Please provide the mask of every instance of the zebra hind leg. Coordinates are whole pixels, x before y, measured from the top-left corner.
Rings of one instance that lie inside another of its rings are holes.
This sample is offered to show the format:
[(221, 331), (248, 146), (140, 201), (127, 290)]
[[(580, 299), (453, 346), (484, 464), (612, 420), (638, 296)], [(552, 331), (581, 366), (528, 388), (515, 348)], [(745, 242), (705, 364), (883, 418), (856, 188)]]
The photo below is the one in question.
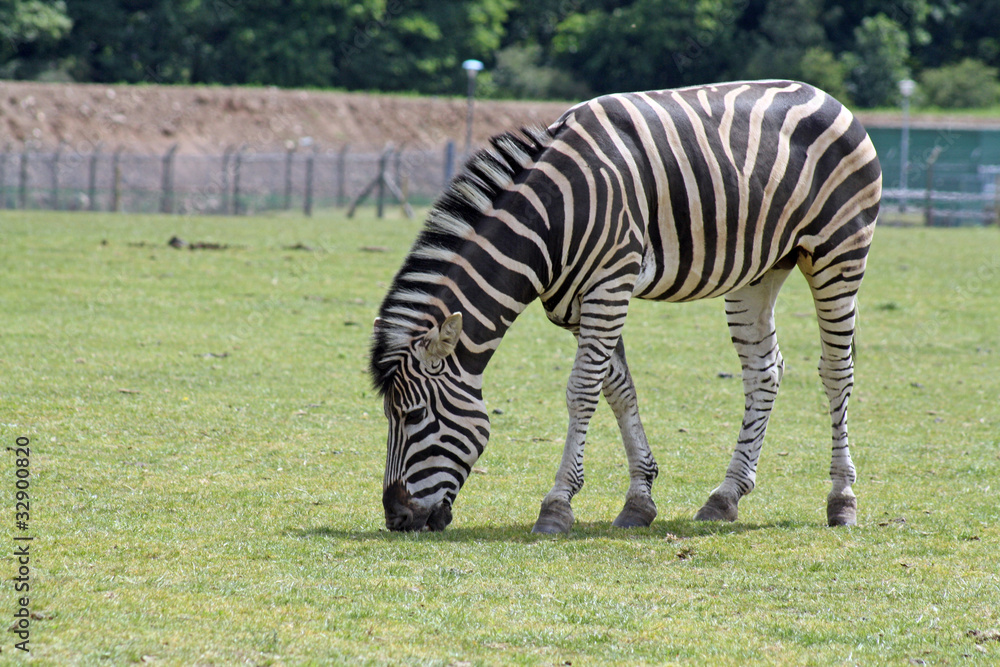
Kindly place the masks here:
[(704, 506), (695, 514), (695, 520), (718, 521), (735, 521), (738, 516), (738, 502), (755, 487), (756, 470), (771, 410), (776, 397), (783, 371), (783, 361), (778, 347), (774, 318), (774, 305), (779, 291), (791, 269), (783, 266), (771, 270), (757, 281), (726, 296), (726, 311), (731, 337), (741, 362), (745, 399), (745, 412), (736, 447), (722, 484), (713, 490)]
[(856, 479), (856, 472), (848, 446), (847, 409), (854, 382), (854, 331), (856, 316), (856, 294), (863, 275), (865, 261), (853, 259), (848, 266), (834, 266), (806, 275), (812, 289), (819, 324), (822, 351), (819, 366), (819, 374), (829, 401), (832, 430), (832, 456), (830, 472), (832, 487), (827, 500), (827, 518), (829, 526), (852, 525), (857, 524), (857, 502), (852, 486)]
[(626, 362), (624, 343), (620, 340), (611, 358), (611, 367), (603, 385), (604, 395), (616, 416), (628, 460), (630, 481), (624, 507), (612, 524), (617, 527), (625, 528), (649, 526), (658, 514), (651, 493), (652, 484), (658, 473), (658, 468), (651, 451), (639, 416), (636, 389)]

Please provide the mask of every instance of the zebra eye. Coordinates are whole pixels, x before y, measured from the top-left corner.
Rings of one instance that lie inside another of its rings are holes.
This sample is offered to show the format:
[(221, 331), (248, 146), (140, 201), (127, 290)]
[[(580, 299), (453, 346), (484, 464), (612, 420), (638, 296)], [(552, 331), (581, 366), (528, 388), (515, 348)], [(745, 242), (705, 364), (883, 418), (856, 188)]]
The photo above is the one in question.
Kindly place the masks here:
[(412, 426), (422, 422), (426, 414), (426, 408), (420, 407), (407, 411), (403, 416), (404, 425)]

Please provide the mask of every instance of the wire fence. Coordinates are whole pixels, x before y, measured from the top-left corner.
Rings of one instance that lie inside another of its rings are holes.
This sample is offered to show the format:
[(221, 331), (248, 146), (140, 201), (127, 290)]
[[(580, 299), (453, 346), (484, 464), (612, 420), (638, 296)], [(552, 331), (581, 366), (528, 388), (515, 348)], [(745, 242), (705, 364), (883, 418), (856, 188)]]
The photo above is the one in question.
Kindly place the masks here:
[[(910, 188), (888, 187), (883, 190), (883, 211), (887, 214), (915, 214), (928, 226), (955, 226), (1000, 224), (1000, 165), (985, 165), (973, 166), (963, 163), (947, 164), (936, 164), (932, 160), (913, 169), (914, 177)], [(923, 187), (911, 187), (922, 180)]]
[[(141, 213), (249, 215), (271, 211), (300, 209), (311, 215), (314, 209), (348, 206), (367, 189), (377, 196), (394, 196), (414, 205), (426, 205), (435, 199), (455, 171), (455, 146), (451, 142), (436, 150), (386, 148), (382, 153), (352, 151), (348, 145), (324, 151), (316, 147), (269, 153), (233, 148), (220, 155), (196, 155), (178, 154), (175, 147), (160, 155), (94, 151), (84, 154), (64, 147), (46, 151), (28, 145), (0, 147), (0, 208), (107, 211)], [(370, 187), (376, 180), (390, 184), (388, 190)]]
[[(418, 206), (430, 204), (441, 192), (456, 170), (456, 153), (453, 141), (436, 150), (386, 147), (381, 153), (353, 151), (348, 145), (324, 150), (314, 146), (279, 152), (259, 152), (235, 147), (219, 155), (179, 155), (175, 147), (160, 155), (94, 151), (85, 154), (64, 147), (46, 151), (29, 145), (0, 147), (0, 209), (84, 210), (141, 213), (246, 215), (299, 208), (309, 215), (318, 208), (350, 207), (350, 213), (361, 199), (374, 202), (381, 214), (386, 201)], [(922, 163), (911, 164), (910, 188), (885, 188), (883, 199), (885, 212), (920, 213), (926, 225), (1000, 224), (1000, 166), (937, 162), (938, 151)]]

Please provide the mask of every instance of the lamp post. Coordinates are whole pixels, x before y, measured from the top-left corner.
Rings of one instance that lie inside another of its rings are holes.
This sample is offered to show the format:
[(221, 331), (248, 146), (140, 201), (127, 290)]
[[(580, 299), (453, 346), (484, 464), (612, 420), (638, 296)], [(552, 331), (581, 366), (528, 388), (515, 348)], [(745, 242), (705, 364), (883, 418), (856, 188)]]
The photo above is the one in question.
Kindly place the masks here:
[(480, 60), (471, 59), (463, 61), (462, 65), (468, 76), (467, 111), (466, 128), (465, 155), (468, 156), (470, 151), (472, 134), (475, 85), (477, 73), (484, 68), (484, 64)]
[(909, 109), (910, 99), (916, 88), (916, 82), (910, 79), (904, 79), (899, 82), (899, 89), (902, 96), (902, 114), (900, 168), (900, 212), (906, 212), (906, 194), (908, 170), (909, 130)]

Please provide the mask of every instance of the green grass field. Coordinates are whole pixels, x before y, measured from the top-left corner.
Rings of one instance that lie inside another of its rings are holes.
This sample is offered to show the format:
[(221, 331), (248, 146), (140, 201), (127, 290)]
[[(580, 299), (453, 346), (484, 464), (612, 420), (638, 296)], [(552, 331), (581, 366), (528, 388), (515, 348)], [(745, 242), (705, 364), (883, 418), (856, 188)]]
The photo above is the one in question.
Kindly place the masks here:
[[(1000, 659), (1000, 229), (879, 229), (863, 288), (856, 389), (851, 414), (860, 526), (835, 530), (824, 527), (830, 445), (826, 401), (815, 370), (820, 348), (808, 292), (800, 276), (791, 277), (779, 301), (778, 323), (786, 370), (753, 493), (742, 501), (738, 523), (698, 525), (690, 519), (725, 471), (742, 415), (743, 396), (720, 300), (682, 305), (635, 303), (625, 332), (644, 419), (661, 471), (653, 492), (661, 514), (651, 528), (622, 532), (609, 526), (624, 498), (628, 478), (613, 416), (602, 404), (588, 441), (586, 486), (573, 503), (578, 522), (569, 536), (547, 537), (528, 533), (559, 461), (565, 424), (564, 387), (574, 351), (570, 335), (548, 324), (536, 303), (517, 321), (487, 372), (485, 391), (494, 424), (491, 444), (455, 505), (455, 521), (444, 534), (390, 534), (384, 530), (380, 499), (385, 445), (385, 420), (366, 378), (367, 344), (377, 305), (419, 226), (414, 221), (330, 216), (238, 219), (4, 212), (0, 216), (0, 433), (6, 448), (30, 437), (30, 521), (26, 532), (15, 525), (15, 454), (4, 458), (0, 613), (7, 628), (17, 610), (15, 536), (30, 536), (30, 659), (39, 664), (289, 665), (308, 664), (395, 664), (987, 665)], [(223, 250), (174, 250), (165, 243), (171, 237), (229, 245)], [(15, 635), (4, 632), (0, 663), (24, 660)]]

